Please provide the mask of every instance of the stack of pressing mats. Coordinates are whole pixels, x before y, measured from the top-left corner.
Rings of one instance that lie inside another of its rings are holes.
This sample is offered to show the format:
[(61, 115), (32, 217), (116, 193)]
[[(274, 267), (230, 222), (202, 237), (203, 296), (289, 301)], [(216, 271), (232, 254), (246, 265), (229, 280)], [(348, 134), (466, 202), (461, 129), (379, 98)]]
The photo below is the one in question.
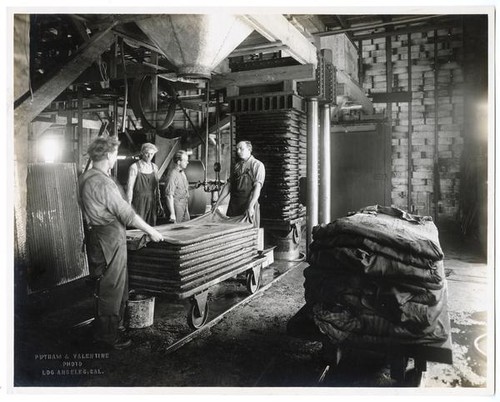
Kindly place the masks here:
[(278, 222), (292, 223), (305, 215), (305, 208), (300, 203), (299, 190), (299, 179), (306, 176), (306, 148), (307, 140), (306, 135), (307, 125), (305, 113), (294, 109), (287, 109), (237, 115), (236, 121), (236, 143), (240, 140), (248, 140), (252, 142), (254, 156), (265, 164), (266, 176), (260, 199), (261, 211), (261, 219), (264, 226)]
[(186, 298), (199, 291), (204, 290), (204, 286), (244, 266), (257, 256), (257, 229), (251, 224), (239, 221), (238, 218), (229, 218), (222, 215), (217, 211), (184, 223), (161, 225), (156, 227), (166, 240), (158, 243), (148, 242), (149, 237), (139, 230), (127, 230), (128, 264), (130, 287), (143, 290)]

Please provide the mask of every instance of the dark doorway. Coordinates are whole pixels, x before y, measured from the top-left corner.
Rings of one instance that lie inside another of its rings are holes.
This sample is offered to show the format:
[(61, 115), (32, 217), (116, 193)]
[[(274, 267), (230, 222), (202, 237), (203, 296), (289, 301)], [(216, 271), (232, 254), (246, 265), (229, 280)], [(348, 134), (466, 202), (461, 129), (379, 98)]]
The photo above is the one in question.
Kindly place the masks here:
[(331, 216), (332, 220), (344, 216), (350, 211), (355, 211), (365, 206), (374, 204), (391, 205), (391, 140), (389, 127), (384, 124), (370, 124), (368, 125), (346, 126), (332, 126), (331, 145), (331, 165), (332, 169), (331, 178), (332, 189)]

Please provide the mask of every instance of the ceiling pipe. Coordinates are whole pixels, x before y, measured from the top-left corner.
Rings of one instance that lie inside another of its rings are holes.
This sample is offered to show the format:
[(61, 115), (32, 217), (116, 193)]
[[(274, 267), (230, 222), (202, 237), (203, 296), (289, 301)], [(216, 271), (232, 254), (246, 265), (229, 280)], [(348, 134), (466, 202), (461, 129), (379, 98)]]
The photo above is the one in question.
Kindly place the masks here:
[(207, 80), (206, 83), (206, 126), (205, 149), (205, 162), (204, 177), (205, 191), (209, 191), (207, 187), (208, 183), (208, 161), (209, 151), (208, 153), (209, 145), (209, 94), (209, 80)]

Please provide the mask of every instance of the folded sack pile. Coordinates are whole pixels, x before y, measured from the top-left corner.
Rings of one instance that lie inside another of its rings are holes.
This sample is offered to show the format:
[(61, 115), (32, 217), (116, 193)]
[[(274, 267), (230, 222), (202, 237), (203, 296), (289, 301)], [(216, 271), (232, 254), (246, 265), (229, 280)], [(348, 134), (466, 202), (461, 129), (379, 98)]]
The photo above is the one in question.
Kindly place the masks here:
[(449, 335), (449, 322), (447, 310), (447, 289), (443, 261), (443, 253), (440, 246), (437, 228), (430, 217), (412, 215), (396, 208), (375, 205), (365, 208), (349, 216), (313, 228), (313, 241), (310, 246), (308, 261), (310, 265), (305, 271), (305, 298), (316, 324), (321, 332), (325, 334), (335, 343), (350, 342), (384, 344), (425, 344), (445, 341)]

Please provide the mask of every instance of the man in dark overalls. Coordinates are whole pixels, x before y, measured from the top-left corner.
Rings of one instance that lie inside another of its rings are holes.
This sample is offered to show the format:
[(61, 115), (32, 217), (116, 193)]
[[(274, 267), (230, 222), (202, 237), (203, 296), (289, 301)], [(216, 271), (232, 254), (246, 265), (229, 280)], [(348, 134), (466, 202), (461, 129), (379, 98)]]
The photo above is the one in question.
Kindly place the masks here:
[(214, 212), (223, 200), (230, 194), (230, 200), (226, 215), (229, 216), (237, 216), (244, 215), (255, 227), (259, 227), (260, 223), (260, 210), (258, 201), (265, 178), (265, 168), (263, 163), (255, 158), (252, 154), (252, 144), (248, 141), (240, 141), (237, 145), (237, 154), (240, 159), (235, 165), (230, 178), (222, 190), (219, 198), (213, 208)]
[(116, 162), (119, 142), (115, 137), (99, 137), (89, 146), (88, 151), (93, 166), (79, 178), (79, 184), (81, 204), (85, 221), (87, 226), (86, 243), (91, 278), (96, 280), (96, 315), (94, 323), (94, 339), (116, 349), (122, 349), (130, 346), (131, 340), (120, 337), (118, 329), (122, 322), (128, 294), (126, 226), (130, 225), (146, 232), (153, 241), (157, 242), (163, 240), (163, 235), (142, 220), (124, 198), (117, 185), (110, 175), (110, 171)]
[(153, 157), (158, 151), (157, 147), (153, 144), (149, 143), (144, 143), (141, 147), (141, 159), (130, 166), (127, 187), (127, 195), (128, 201), (132, 206), (138, 215), (151, 226), (156, 226), (157, 213), (163, 214), (163, 210), (160, 199), (159, 182), (160, 179), (158, 166), (152, 162)]

